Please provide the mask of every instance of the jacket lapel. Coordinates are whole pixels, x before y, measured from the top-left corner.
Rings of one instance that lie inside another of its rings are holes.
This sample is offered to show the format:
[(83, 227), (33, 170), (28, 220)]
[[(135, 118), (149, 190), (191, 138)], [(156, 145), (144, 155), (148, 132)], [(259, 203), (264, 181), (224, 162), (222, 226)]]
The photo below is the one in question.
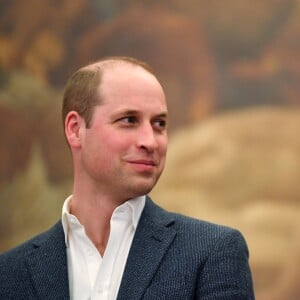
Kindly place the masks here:
[(161, 262), (176, 234), (175, 230), (169, 225), (174, 222), (174, 221), (167, 212), (157, 206), (148, 198), (147, 198), (144, 210), (138, 225), (135, 235), (128, 257), (122, 280), (117, 298), (118, 300), (141, 299), (147, 288), (152, 278), (155, 274)]
[(69, 299), (69, 291), (68, 276), (67, 263), (66, 248), (64, 239), (64, 235), (61, 223), (59, 222), (49, 231), (33, 241), (33, 249), (26, 259), (27, 266), (32, 278), (35, 289), (40, 299)]

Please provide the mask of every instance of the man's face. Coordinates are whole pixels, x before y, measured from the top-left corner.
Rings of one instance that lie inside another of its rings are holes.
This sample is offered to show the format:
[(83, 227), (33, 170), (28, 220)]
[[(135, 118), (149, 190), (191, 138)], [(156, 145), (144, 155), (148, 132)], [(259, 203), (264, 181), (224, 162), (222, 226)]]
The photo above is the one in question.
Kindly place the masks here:
[(81, 175), (96, 187), (105, 193), (127, 199), (148, 193), (156, 183), (164, 168), (167, 149), (167, 132), (166, 128), (167, 116), (167, 108), (163, 90), (155, 77), (139, 67), (133, 66), (120, 65), (113, 69), (107, 70), (104, 74), (100, 90), (102, 103), (95, 107), (90, 128), (85, 127), (80, 131), (81, 147)]

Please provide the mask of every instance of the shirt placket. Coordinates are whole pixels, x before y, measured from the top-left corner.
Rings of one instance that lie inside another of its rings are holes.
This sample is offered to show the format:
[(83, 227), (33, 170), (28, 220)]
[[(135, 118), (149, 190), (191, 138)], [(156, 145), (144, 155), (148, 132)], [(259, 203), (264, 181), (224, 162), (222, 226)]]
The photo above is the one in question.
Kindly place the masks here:
[(129, 210), (122, 208), (116, 212), (113, 216), (111, 220), (111, 230), (108, 243), (99, 269), (93, 292), (92, 299), (90, 300), (111, 300), (110, 291), (110, 282), (115, 267), (115, 263), (116, 259), (119, 254), (121, 244), (124, 242), (125, 233), (128, 228), (129, 224)]

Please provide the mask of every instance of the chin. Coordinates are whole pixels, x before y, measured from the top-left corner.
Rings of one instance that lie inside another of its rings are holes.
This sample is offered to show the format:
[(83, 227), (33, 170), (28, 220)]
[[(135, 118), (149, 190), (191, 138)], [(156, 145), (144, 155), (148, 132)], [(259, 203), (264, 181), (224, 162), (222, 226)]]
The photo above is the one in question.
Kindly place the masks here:
[(130, 188), (131, 196), (132, 194), (131, 198), (133, 198), (145, 195), (149, 193), (150, 193), (153, 188), (155, 184), (141, 184), (143, 183), (135, 185), (131, 190)]

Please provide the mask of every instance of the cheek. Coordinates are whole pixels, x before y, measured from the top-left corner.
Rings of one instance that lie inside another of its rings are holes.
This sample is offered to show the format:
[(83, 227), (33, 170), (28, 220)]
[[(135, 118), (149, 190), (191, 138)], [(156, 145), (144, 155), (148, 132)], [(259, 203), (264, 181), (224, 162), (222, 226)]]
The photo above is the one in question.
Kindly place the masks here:
[(127, 138), (122, 137), (118, 136), (114, 135), (116, 136), (111, 136), (106, 139), (103, 145), (105, 150), (101, 150), (106, 159), (111, 160), (115, 160), (122, 159), (123, 155), (127, 155), (130, 150), (131, 150), (132, 146), (132, 145), (131, 141)]
[(168, 139), (165, 137), (163, 138), (158, 141), (159, 145), (159, 152), (161, 156), (166, 155), (167, 151), (168, 143)]

